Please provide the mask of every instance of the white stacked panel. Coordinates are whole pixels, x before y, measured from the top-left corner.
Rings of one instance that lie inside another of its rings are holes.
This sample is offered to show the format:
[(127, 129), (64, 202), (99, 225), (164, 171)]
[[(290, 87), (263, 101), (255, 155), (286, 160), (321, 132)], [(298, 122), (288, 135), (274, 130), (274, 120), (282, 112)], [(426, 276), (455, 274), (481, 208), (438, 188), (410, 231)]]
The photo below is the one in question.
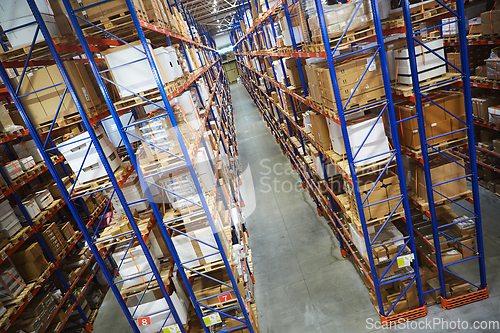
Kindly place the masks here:
[[(386, 135), (382, 118), (377, 119), (373, 117), (365, 120), (363, 119), (347, 124), (347, 129), (354, 161), (356, 166), (363, 166), (389, 157), (389, 154), (383, 154), (390, 151), (388, 140)], [(327, 119), (330, 131), (330, 137), (333, 149), (336, 153), (341, 155), (345, 153), (344, 143), (340, 125), (333, 121)]]
[(33, 167), (37, 165), (36, 164), (33, 157), (31, 156), (29, 156), (25, 158), (20, 158), (19, 161), (23, 170), (23, 171), (27, 171)]
[[(115, 148), (123, 146), (123, 142), (119, 133), (117, 126), (115, 122), (111, 116), (109, 116), (101, 121), (104, 129), (109, 139)], [(135, 120), (135, 118), (132, 111), (127, 113), (120, 116), (120, 120), (123, 126), (131, 125)], [(128, 140), (132, 143), (139, 140), (134, 136), (137, 136), (135, 129), (135, 127), (130, 127), (126, 129), (126, 132), (132, 134), (133, 136), (127, 134)]]
[[(417, 63), (419, 81), (423, 81), (437, 77), (446, 73), (446, 63), (440, 59), (445, 57), (443, 39), (438, 39), (429, 41), (423, 43), (427, 48), (420, 45), (415, 46), (416, 63)], [(397, 63), (398, 70), (397, 71), (397, 77), (398, 83), (407, 84), (412, 84), (411, 71), (408, 52), (407, 48), (398, 49), (394, 54), (394, 58)], [(427, 49), (428, 48), (435, 52), (437, 55), (436, 55)], [(437, 56), (438, 54), (441, 58)]]
[(24, 173), (21, 164), (18, 160), (14, 160), (2, 166), (2, 168), (4, 172), (7, 176), (9, 180), (11, 180), (15, 179)]
[(0, 302), (8, 301), (18, 296), (22, 291), (25, 287), (25, 283), (23, 279), (15, 268), (14, 266), (8, 265), (0, 274), (0, 278), (3, 282), (0, 286)]
[[(4, 31), (24, 26), (6, 33), (8, 39), (13, 49), (29, 45), (32, 43), (37, 28), (37, 24), (29, 24), (35, 21), (33, 14), (27, 2), (23, 0), (10, 0), (6, 1), (2, 1), (0, 8), (0, 23)], [(58, 36), (61, 34), (57, 26), (53, 11), (51, 9), (48, 1), (42, 0), (35, 0), (35, 2), (49, 31), (51, 36)], [(44, 40), (43, 36), (39, 31), (36, 40), (38, 42)]]

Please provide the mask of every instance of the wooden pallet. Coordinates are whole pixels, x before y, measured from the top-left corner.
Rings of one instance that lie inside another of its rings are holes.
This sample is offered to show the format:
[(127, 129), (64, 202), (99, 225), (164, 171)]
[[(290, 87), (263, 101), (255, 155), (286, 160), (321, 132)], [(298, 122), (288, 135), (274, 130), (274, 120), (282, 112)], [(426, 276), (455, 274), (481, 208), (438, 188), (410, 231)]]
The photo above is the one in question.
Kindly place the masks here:
[[(472, 197), (472, 191), (470, 190), (465, 191), (465, 192), (458, 194), (452, 198), (449, 198), (452, 200), (445, 199), (441, 199), (435, 200), (434, 204), (437, 205), (446, 205), (452, 203), (452, 201), (450, 200), (457, 201), (468, 199)], [(427, 200), (417, 196), (414, 192), (409, 191), (408, 193), (415, 204), (423, 211), (428, 211), (429, 209), (429, 205), (427, 201)]]
[[(454, 139), (441, 142), (437, 144), (432, 144), (433, 147), (441, 152), (444, 152), (457, 147), (463, 145), (467, 143), (467, 138), (457, 138), (459, 139)], [(423, 157), (422, 156), (422, 150), (420, 149), (413, 149), (408, 147), (404, 147), (404, 150), (409, 154), (418, 159)], [(429, 147), (428, 146), (427, 151), (429, 155), (432, 155), (438, 153), (433, 148)]]
[[(371, 37), (375, 37), (376, 35), (375, 29), (372, 22), (370, 22), (365, 25), (358, 27), (347, 32), (344, 36), (339, 46), (345, 46), (353, 43), (357, 43)], [(330, 36), (330, 46), (335, 47), (340, 40), (343, 34), (340, 34), (336, 36)]]
[[(386, 99), (385, 94), (375, 98), (367, 100), (365, 99), (358, 103), (349, 103), (347, 107), (344, 111), (344, 112), (368, 106), (375, 103), (384, 101)], [(332, 109), (326, 106), (322, 105), (321, 106), (320, 110), (321, 110), (325, 113), (331, 116), (335, 119), (339, 119), (337, 110), (336, 109)], [(361, 112), (366, 111), (366, 109), (365, 109), (358, 111)], [(383, 90), (383, 86), (382, 88), (378, 88), (382, 90)], [(345, 101), (342, 102), (345, 103)]]
[[(420, 86), (420, 90), (430, 86), (435, 85), (432, 90), (440, 88), (449, 84), (451, 84), (446, 81), (459, 77), (461, 75), (458, 73), (446, 73), (438, 77), (419, 82)], [(399, 96), (409, 97), (413, 95), (413, 85), (410, 85), (397, 83), (392, 89), (395, 94)]]

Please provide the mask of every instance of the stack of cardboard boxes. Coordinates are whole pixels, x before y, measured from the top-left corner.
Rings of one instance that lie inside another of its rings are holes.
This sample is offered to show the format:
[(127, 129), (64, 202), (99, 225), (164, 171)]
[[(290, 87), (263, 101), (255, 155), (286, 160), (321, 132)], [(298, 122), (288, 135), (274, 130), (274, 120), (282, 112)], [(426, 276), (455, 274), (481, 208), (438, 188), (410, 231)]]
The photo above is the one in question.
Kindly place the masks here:
[(65, 255), (65, 250), (68, 246), (67, 242), (61, 233), (56, 223), (52, 223), (43, 227), (42, 236), (51, 254), (55, 260), (59, 260)]
[[(433, 102), (424, 100), (422, 105), (425, 125), (426, 138), (430, 138), (437, 137), (437, 138), (427, 141), (427, 143), (433, 145), (450, 140), (462, 139), (466, 137), (466, 131), (461, 130), (465, 128), (465, 110), (462, 93), (451, 93), (439, 92), (430, 97)], [(416, 118), (405, 120), (416, 115), (416, 110), (415, 105), (405, 102), (395, 104), (395, 115), (398, 120), (403, 120), (398, 128), (401, 143), (410, 148), (416, 150), (420, 150), (420, 136), (418, 128), (418, 122)], [(447, 134), (454, 131), (459, 131), (454, 133)], [(444, 107), (448, 112), (444, 111)]]
[[(439, 154), (430, 157), (429, 166), (432, 180), (434, 184), (444, 183), (440, 185), (433, 187), (434, 193), (434, 201), (437, 202), (457, 197), (457, 196), (467, 192), (467, 186), (466, 179), (462, 178), (457, 180), (451, 181), (450, 180), (459, 178), (465, 176), (465, 169), (460, 165), (464, 165), (464, 161), (460, 158), (445, 153), (446, 157)], [(425, 182), (425, 178), (423, 166), (418, 163), (412, 163), (411, 168), (411, 186), (415, 194), (427, 202), (427, 192)]]
[(32, 332), (37, 333), (42, 332), (46, 325), (48, 321), (51, 317), (57, 307), (57, 305), (52, 297), (50, 293), (38, 293), (32, 300), (23, 312), (22, 319), (17, 321), (15, 326), (16, 330), (21, 330), (25, 332)]

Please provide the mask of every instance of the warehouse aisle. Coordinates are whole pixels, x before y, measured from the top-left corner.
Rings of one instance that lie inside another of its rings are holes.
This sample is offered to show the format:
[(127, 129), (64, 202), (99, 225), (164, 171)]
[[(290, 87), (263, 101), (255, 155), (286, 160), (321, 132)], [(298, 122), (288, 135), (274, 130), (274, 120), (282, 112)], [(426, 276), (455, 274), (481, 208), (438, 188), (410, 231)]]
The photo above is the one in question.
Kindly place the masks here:
[[(242, 194), (246, 205), (245, 210), (256, 279), (255, 295), (261, 333), (346, 332), (364, 332), (375, 331), (366, 325), (380, 319), (369, 299), (368, 292), (352, 264), (341, 257), (338, 243), (324, 219), (317, 217), (316, 207), (306, 192), (302, 190), (300, 179), (296, 173), (290, 169), (290, 162), (283, 154), (242, 84), (231, 85), (231, 92), (235, 115), (238, 146), (243, 168), (243, 179)], [(500, 199), (481, 187), (483, 219), (489, 288), (491, 297), (483, 302), (445, 311), (437, 306), (428, 307), (429, 315), (420, 320), (430, 322), (434, 320), (447, 321), (459, 319), (469, 321), (471, 327), (474, 320), (498, 320), (498, 311), (500, 307), (500, 268), (499, 264), (500, 236), (496, 215)], [(438, 332), (458, 332), (458, 330), (447, 330), (440, 327), (434, 330), (421, 329), (415, 331)]]

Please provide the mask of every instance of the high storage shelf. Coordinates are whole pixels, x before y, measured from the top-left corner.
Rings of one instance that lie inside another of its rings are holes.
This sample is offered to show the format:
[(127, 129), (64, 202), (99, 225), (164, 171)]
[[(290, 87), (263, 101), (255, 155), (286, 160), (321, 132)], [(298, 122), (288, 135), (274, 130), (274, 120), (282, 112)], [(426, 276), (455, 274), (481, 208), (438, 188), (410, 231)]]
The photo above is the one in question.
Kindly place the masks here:
[[(499, 131), (499, 125), (498, 121), (490, 121), (488, 117), (474, 113), (474, 123), (477, 127), (476, 143), (475, 147), (477, 154), (486, 157), (482, 159), (478, 156), (477, 165), (485, 171), (479, 173), (480, 185), (498, 195), (500, 192), (500, 186), (497, 187), (500, 170), (498, 163), (493, 163), (488, 158), (495, 158), (500, 157), (498, 151), (494, 151), (491, 142), (491, 135), (487, 135), (493, 131)], [(481, 32), (474, 34), (469, 33), (467, 40), (467, 44), (471, 50), (470, 57), (474, 57), (476, 62), (479, 59), (484, 66), (483, 58), (489, 56), (490, 50), (496, 47), (500, 44), (500, 40), (494, 38), (494, 36), (483, 36)], [(500, 90), (498, 80), (488, 78), (485, 72), (481, 70), (472, 75), (470, 84), (471, 88), (477, 88), (478, 93), (473, 92), (472, 97), (495, 96), (499, 95), (494, 92)], [(461, 44), (456, 38), (450, 38), (454, 40), (444, 43), (448, 50), (452, 50)], [(467, 154), (463, 154), (464, 150), (468, 150), (470, 146), (463, 146), (457, 153), (462, 157), (468, 159)], [(476, 54), (477, 47), (483, 48)], [(500, 133), (493, 136), (499, 139)], [(480, 53), (483, 57), (478, 59)], [(471, 67), (471, 71), (476, 69)], [(461, 83), (456, 84), (461, 87)]]
[[(451, 17), (458, 18), (460, 38), (465, 38), (464, 3), (428, 1), (411, 6), (404, 0), (400, 13), (381, 21), (377, 4), (363, 1), (330, 10), (328, 21), (333, 25), (335, 20), (331, 14), (348, 13), (341, 23), (345, 30), (333, 34), (326, 25), (322, 1), (314, 1), (316, 11), (309, 14), (309, 24), (316, 22), (316, 37), (310, 36), (302, 1), (261, 2), (251, 1), (249, 6), (241, 5), (235, 19), (231, 36), (243, 83), (274, 135), (318, 207), (318, 213), (327, 219), (340, 244), (342, 255), (350, 257), (369, 290), (372, 301), (386, 323), (421, 317), (427, 314), (426, 304), (438, 302), (446, 309), (488, 298), (485, 273), (476, 163), (464, 164), (459, 153), (449, 156), (450, 149), (465, 144), (474, 144), (474, 132), (470, 96), (466, 42), (459, 46), (463, 71), (458, 74), (444, 74), (420, 87), (417, 79), (422, 63), (409, 62), (410, 83), (406, 85), (390, 83), (383, 37), (398, 33), (407, 33), (403, 44), (411, 60), (420, 49), (450, 69), (452, 64), (413, 36), (442, 26), (439, 20)], [(383, 113), (385, 130), (390, 136), (390, 147), (363, 158), (377, 158), (382, 152), (388, 156), (360, 166), (359, 152), (375, 129)], [(434, 105), (463, 126), (438, 134), (427, 134), (428, 105)], [(365, 83), (376, 56), (382, 91), (379, 98), (352, 100)], [(444, 97), (458, 100), (465, 115), (454, 115), (454, 108), (433, 100), (438, 89), (461, 84), (464, 93), (440, 92)], [(345, 66), (350, 55), (365, 62), (347, 93), (338, 87), (353, 74)], [(352, 120), (353, 113), (370, 110), (375, 121), (366, 126), (365, 132), (358, 132), (351, 126), (363, 124)], [(479, 262), (478, 282), (467, 280), (451, 266), (464, 264), (473, 271), (472, 261)], [(446, 175), (444, 179), (437, 179), (436, 157), (445, 158), (445, 165), (457, 166), (459, 175)], [(412, 123), (414, 140), (419, 149), (411, 148), (401, 133), (403, 125)], [(349, 28), (360, 8), (369, 13), (368, 21), (360, 27)], [(420, 188), (406, 183), (405, 172), (421, 173)], [(393, 200), (397, 203), (372, 218), (370, 210)], [(460, 183), (463, 193), (445, 193), (443, 185)], [(326, 58), (326, 65), (319, 65), (311, 78), (312, 58)], [(472, 221), (472, 237), (460, 231), (464, 221)], [(387, 192), (370, 200), (365, 199), (377, 191), (378, 185), (387, 188)], [(380, 235), (395, 230), (397, 235), (376, 243)], [(318, 102), (311, 94), (315, 84), (323, 100)], [(283, 32), (279, 39), (274, 28), (278, 20)], [(411, 115), (401, 116), (401, 107), (411, 108)], [(465, 188), (465, 178), (471, 180), (472, 192)], [(391, 187), (384, 179), (388, 177), (399, 186)], [(474, 151), (463, 154), (475, 161)], [(429, 23), (427, 28), (417, 28), (418, 23)], [(341, 146), (331, 147), (340, 136)], [(450, 258), (448, 252), (455, 251), (459, 256)], [(466, 215), (458, 217), (450, 208)], [(363, 181), (367, 177), (370, 181), (367, 186)], [(448, 140), (437, 140), (448, 135)]]
[[(90, 253), (70, 284), (58, 268), (65, 256), (53, 261), (48, 274), (44, 274), (29, 297), (14, 300), (15, 304), (2, 318), (2, 333), (28, 324), (19, 320), (22, 312), (55, 270), (64, 287), (63, 300), (51, 313), (43, 327), (36, 327), (37, 333), (48, 330), (61, 332), (75, 309), (79, 312), (83, 329), (90, 331), (99, 308), (86, 315), (82, 306), (84, 291), (98, 288), (95, 278), (99, 268), (108, 285), (101, 288), (104, 297), (108, 287), (114, 294), (134, 332), (241, 332), (258, 332), (257, 313), (253, 301), (252, 262), (240, 203), (237, 149), (229, 87), (213, 40), (180, 3), (161, 0), (50, 1), (51, 12), (45, 2), (28, 0), (19, 5), (32, 20), (20, 26), (7, 28), (2, 24), (11, 46), (2, 41), (0, 75), (9, 94), (4, 103), (15, 123), (26, 128), (2, 138), (2, 143), (32, 139), (44, 162), (38, 163), (26, 179), (18, 177), (2, 189), (2, 196), (10, 195), (21, 204), (17, 191), (19, 187), (48, 170), (62, 197), (55, 208), (43, 216), (47, 221), (67, 208), (73, 217), (57, 216), (60, 221), (70, 220), (79, 230), (66, 253), (84, 237)], [(30, 220), (28, 212), (23, 212), (30, 227), (24, 229), (27, 236), (35, 235), (49, 260), (50, 254), (38, 231), (44, 219)], [(4, 261), (30, 239), (22, 238), (0, 259)], [(27, 45), (19, 46), (20, 41), (10, 33), (17, 29), (29, 36)], [(47, 104), (45, 92), (54, 92), (58, 99)], [(139, 196), (130, 195), (133, 186), (143, 189)], [(41, 72), (49, 77), (44, 80), (36, 79)], [(61, 316), (61, 308), (72, 302)]]

